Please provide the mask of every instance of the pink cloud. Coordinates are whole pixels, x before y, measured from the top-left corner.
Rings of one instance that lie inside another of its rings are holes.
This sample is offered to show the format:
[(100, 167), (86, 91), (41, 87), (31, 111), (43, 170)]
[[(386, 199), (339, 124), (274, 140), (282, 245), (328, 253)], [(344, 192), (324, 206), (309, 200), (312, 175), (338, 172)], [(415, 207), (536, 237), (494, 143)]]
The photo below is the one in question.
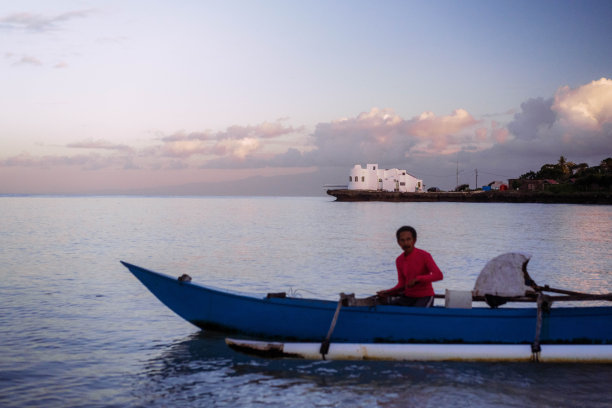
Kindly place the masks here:
[(433, 112), (424, 112), (419, 116), (414, 118), (407, 123), (406, 131), (411, 134), (424, 139), (437, 138), (442, 136), (455, 135), (467, 128), (471, 127), (478, 123), (465, 109), (457, 109), (450, 115), (437, 117)]
[[(407, 158), (415, 156), (428, 156), (453, 153), (465, 148), (480, 150), (490, 147), (491, 141), (487, 136), (488, 130), (476, 130), (475, 126), (481, 123), (465, 110), (457, 109), (449, 115), (437, 116), (431, 112), (425, 112), (420, 115), (406, 120), (390, 109), (373, 108), (369, 111), (361, 113), (353, 118), (345, 118), (326, 123), (319, 123), (312, 137), (313, 146), (310, 151), (302, 155), (303, 159), (297, 162), (304, 164), (324, 165), (328, 163), (340, 163), (347, 165), (362, 162), (375, 162), (393, 164), (405, 162)], [(295, 162), (295, 151), (287, 154), (283, 163)], [(478, 140), (484, 136), (486, 140)]]
[(471, 143), (478, 142), (478, 138), (481, 132), (472, 130), (479, 122), (473, 116), (463, 109), (456, 109), (451, 115), (437, 116), (432, 112), (424, 112), (420, 115), (404, 123), (404, 129), (406, 133), (418, 139), (418, 148), (419, 154), (446, 154), (458, 151), (467, 143)]
[(285, 127), (279, 121), (272, 123), (268, 122), (264, 122), (258, 125), (252, 126), (231, 126), (224, 132), (217, 133), (217, 137), (221, 139), (239, 139), (256, 138), (261, 139), (274, 138), (292, 133), (298, 130), (291, 127)]
[(476, 140), (481, 141), (481, 142), (487, 140), (488, 134), (488, 129), (484, 127), (480, 127), (475, 130), (475, 134)]
[(41, 66), (43, 65), (42, 61), (35, 57), (29, 56), (22, 56), (20, 59), (13, 63), (14, 66), (23, 65)]
[[(253, 126), (232, 126), (223, 131), (215, 132), (208, 131), (187, 133), (181, 132), (154, 140), (155, 144), (145, 148), (138, 149), (122, 144), (113, 143), (102, 139), (79, 141), (64, 145), (69, 149), (90, 150), (91, 154), (33, 156), (28, 154), (24, 154), (0, 160), (0, 167), (23, 167), (50, 168), (56, 166), (67, 166), (90, 170), (106, 168), (115, 168), (132, 169), (137, 168), (160, 169), (173, 169), (196, 168), (220, 166), (227, 169), (235, 165), (243, 167), (253, 166), (253, 164), (245, 164), (247, 159), (254, 159), (258, 164), (254, 167), (266, 167), (265, 160), (280, 152), (287, 142), (283, 141), (279, 143), (275, 139), (295, 133), (298, 129), (278, 122), (266, 122)], [(266, 154), (260, 152), (267, 148)]]
[(258, 150), (261, 146), (261, 143), (255, 138), (251, 138), (247, 137), (242, 139), (232, 140), (226, 140), (219, 142), (219, 146), (222, 147), (226, 154), (233, 158), (242, 159)]
[(262, 148), (265, 140), (270, 140), (294, 133), (302, 129), (285, 126), (279, 121), (273, 123), (266, 122), (253, 126), (230, 126), (225, 131), (215, 132), (194, 132), (190, 133), (178, 132), (172, 135), (162, 138), (162, 144), (159, 148), (160, 154), (164, 156), (186, 158), (199, 155), (228, 156), (227, 158), (242, 159)]
[(507, 128), (503, 127), (504, 128), (496, 128), (492, 129), (492, 132), (493, 138), (497, 143), (502, 144), (506, 143), (509, 140), (510, 134)]
[(235, 158), (243, 158), (261, 147), (261, 142), (258, 138), (244, 137), (246, 138), (234, 139), (230, 138), (213, 141), (199, 140), (194, 139), (186, 140), (177, 140), (165, 142), (159, 149), (160, 154), (163, 156), (179, 158), (189, 158), (193, 156), (205, 156), (209, 155), (218, 156), (227, 156)]
[(203, 155), (211, 153), (212, 151), (211, 147), (207, 143), (200, 140), (190, 139), (192, 140), (177, 140), (165, 142), (159, 149), (161, 155), (170, 157), (181, 158), (187, 158), (196, 155)]

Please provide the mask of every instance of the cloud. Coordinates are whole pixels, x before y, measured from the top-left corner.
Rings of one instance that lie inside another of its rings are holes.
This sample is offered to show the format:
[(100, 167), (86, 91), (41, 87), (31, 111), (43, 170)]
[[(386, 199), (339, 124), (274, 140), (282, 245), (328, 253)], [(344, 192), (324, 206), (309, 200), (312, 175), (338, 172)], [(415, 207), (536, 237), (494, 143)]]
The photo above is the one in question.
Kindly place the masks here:
[(425, 112), (407, 123), (407, 129), (409, 133), (423, 139), (428, 138), (435, 138), (447, 135), (455, 134), (467, 127), (474, 125), (477, 121), (464, 109), (456, 109), (451, 115), (438, 117), (432, 112)]
[(190, 139), (192, 140), (181, 140), (165, 141), (157, 150), (161, 156), (177, 158), (188, 158), (195, 155), (205, 155), (213, 153), (213, 146), (211, 146), (207, 143), (201, 140)]
[(169, 143), (181, 141), (187, 141), (191, 140), (200, 141), (212, 140), (216, 137), (213, 133), (205, 132), (196, 132), (186, 133), (182, 130), (171, 135), (165, 136), (160, 139), (165, 143)]
[(219, 133), (216, 137), (223, 139), (246, 139), (250, 138), (263, 139), (272, 139), (297, 131), (301, 130), (301, 128), (295, 129), (291, 127), (286, 127), (279, 121), (274, 122), (264, 122), (261, 124), (254, 126), (232, 126), (227, 129), (227, 131)]
[[(91, 15), (98, 12), (93, 9), (83, 9), (52, 15), (45, 15), (27, 12), (21, 12), (0, 16), (0, 33), (45, 33), (61, 31), (72, 21), (87, 18)], [(25, 55), (20, 56), (13, 53), (6, 53), (5, 57), (13, 61), (12, 66), (43, 66), (43, 62), (38, 58), (33, 56)], [(64, 61), (56, 61), (52, 66), (57, 69), (67, 68), (68, 64)], [(54, 46), (57, 44), (57, 38), (53, 38)], [(36, 41), (41, 41), (38, 36)], [(18, 46), (21, 42), (15, 42)]]
[[(11, 65), (16, 67), (19, 66), (44, 66), (43, 62), (38, 58), (30, 55), (20, 54), (22, 55), (11, 52), (6, 52), (8, 53), (4, 53), (4, 58), (8, 60)], [(67, 66), (65, 63), (60, 63), (56, 65), (56, 68), (61, 68)]]
[(492, 120), (492, 115), (476, 118), (465, 109), (457, 109), (446, 115), (425, 112), (410, 118), (404, 118), (391, 109), (374, 108), (354, 116), (317, 124), (311, 134), (306, 134), (303, 127), (289, 126), (282, 120), (246, 126), (230, 126), (220, 131), (177, 132), (157, 137), (149, 147), (139, 149), (103, 140), (76, 141), (63, 147), (73, 150), (90, 150), (89, 154), (37, 157), (21, 155), (0, 161), (0, 166), (45, 167), (52, 166), (75, 166), (90, 170), (108, 167), (131, 169), (244, 169), (334, 167), (348, 169), (355, 164), (376, 163), (382, 166), (405, 168), (431, 185), (447, 188), (454, 187), (458, 162), (465, 177), (477, 168), (480, 174), (494, 174), (496, 179), (516, 177), (530, 170), (538, 170), (542, 164), (554, 162), (563, 154), (571, 161), (597, 163), (612, 153), (612, 80), (604, 78), (575, 88), (561, 87), (551, 98), (531, 98), (524, 101), (508, 123)]
[(403, 118), (390, 109), (373, 108), (368, 112), (364, 112), (353, 118), (346, 118), (326, 123), (318, 124), (312, 136), (312, 148), (303, 154), (302, 160), (296, 160), (296, 151), (289, 151), (285, 154), (276, 158), (275, 162), (287, 165), (293, 162), (302, 165), (328, 166), (333, 165), (350, 166), (356, 163), (384, 163), (389, 166), (403, 164), (412, 157), (437, 155), (454, 153), (462, 149), (463, 145), (469, 144), (476, 150), (488, 147), (490, 143), (490, 137), (486, 129), (476, 129), (476, 125), (482, 124), (464, 109), (457, 109), (449, 115), (437, 116), (431, 112), (425, 112), (410, 119)]
[(556, 119), (556, 113), (552, 110), (553, 98), (545, 100), (542, 98), (535, 98), (527, 101), (521, 104), (521, 111), (515, 114), (513, 120), (508, 126), (508, 130), (518, 138), (525, 140), (532, 140), (536, 138), (540, 130), (544, 128), (548, 129), (552, 126)]
[(573, 89), (567, 86), (559, 88), (553, 97), (545, 100), (541, 98), (531, 99), (521, 105), (521, 111), (517, 113), (507, 127), (510, 132), (515, 138), (511, 143), (513, 149), (529, 154), (550, 152), (553, 156), (563, 155), (568, 156), (572, 154), (584, 160), (591, 157), (596, 158), (611, 152), (612, 140), (612, 79), (603, 78)]
[[(504, 179), (517, 177), (531, 170), (538, 170), (544, 163), (555, 163), (562, 155), (573, 162), (586, 162), (593, 166), (612, 154), (612, 80), (604, 78), (573, 88), (566, 86), (560, 87), (551, 98), (531, 98), (521, 104), (520, 109), (506, 126), (500, 123), (492, 122), (488, 130), (490, 137), (494, 142), (489, 148), (473, 152), (465, 148), (458, 154), (459, 164), (462, 169), (478, 169), (483, 178), (487, 173), (491, 178)], [(419, 162), (419, 169), (436, 174), (451, 171), (449, 156), (438, 156), (440, 164), (438, 172), (426, 161)]]
[(19, 30), (37, 32), (55, 31), (59, 29), (61, 24), (74, 19), (84, 18), (96, 12), (92, 9), (72, 11), (52, 16), (47, 16), (26, 12), (15, 13), (0, 18), (0, 29)]
[(424, 112), (418, 117), (411, 120), (406, 123), (406, 130), (408, 134), (416, 136), (420, 141), (417, 147), (421, 154), (444, 154), (453, 153), (460, 150), (460, 146), (467, 143), (477, 142), (484, 140), (481, 132), (472, 133), (477, 139), (473, 138), (471, 133), (464, 132), (479, 123), (465, 109), (457, 109), (450, 115), (438, 117), (431, 112)]
[(22, 56), (22, 57), (18, 59), (14, 62), (13, 63), (14, 66), (26, 65), (37, 66), (41, 66), (44, 64), (38, 58), (30, 56)]
[(86, 141), (70, 143), (65, 147), (72, 148), (84, 149), (107, 150), (114, 150), (127, 152), (131, 152), (134, 150), (127, 145), (115, 144), (102, 140), (89, 140), (91, 141)]
[(155, 150), (161, 156), (179, 158), (189, 158), (195, 156), (206, 156), (215, 164), (217, 157), (225, 162), (223, 168), (236, 161), (242, 161), (250, 155), (259, 150), (266, 144), (273, 143), (273, 140), (302, 131), (302, 129), (283, 125), (280, 120), (275, 122), (265, 122), (252, 126), (230, 126), (225, 131), (213, 132), (208, 131), (187, 133), (180, 132), (161, 138), (162, 144), (149, 152), (154, 154)]
[[(531, 169), (538, 169), (542, 164), (554, 162), (563, 154), (571, 160), (590, 162), (595, 164), (612, 153), (612, 80), (603, 78), (573, 89), (562, 86), (551, 98), (531, 98), (525, 101), (507, 124), (492, 120), (475, 119), (467, 110), (457, 109), (449, 115), (438, 116), (428, 111), (409, 119), (404, 119), (389, 109), (374, 109), (354, 117), (318, 124), (311, 138), (312, 144), (309, 150), (303, 153), (296, 149), (290, 149), (268, 161), (271, 165), (288, 166), (334, 166), (349, 167), (357, 163), (378, 163), (383, 166), (406, 168), (425, 177), (453, 178), (443, 182), (454, 187), (456, 161), (460, 160), (463, 168), (488, 170), (494, 177), (504, 179), (518, 176)], [(483, 115), (487, 118), (499, 115)]]
[[(111, 167), (129, 169), (137, 168), (158, 169), (217, 168), (239, 168), (270, 167), (268, 159), (281, 150), (285, 138), (300, 132), (304, 129), (284, 125), (282, 119), (275, 122), (265, 122), (252, 126), (231, 126), (224, 130), (216, 132), (206, 131), (188, 133), (183, 131), (166, 136), (158, 137), (153, 145), (139, 149), (123, 144), (113, 143), (102, 139), (78, 141), (67, 144), (62, 147), (72, 150), (90, 150), (91, 154), (33, 156), (28, 154), (24, 154), (0, 160), (0, 167), (29, 167), (48, 168), (54, 166), (73, 166), (88, 170), (107, 168)], [(265, 152), (269, 150), (276, 153)]]
[(492, 137), (496, 143), (500, 144), (504, 144), (505, 143), (509, 140), (510, 134), (509, 130), (508, 129), (504, 127), (500, 127), (500, 126), (497, 122), (493, 121), (492, 123), (491, 121), (491, 131)]
[(227, 139), (220, 142), (216, 145), (215, 152), (216, 154), (233, 157), (239, 159), (243, 159), (260, 148), (261, 144), (256, 138), (247, 137), (240, 139)]
[(612, 123), (612, 79), (603, 78), (575, 89), (564, 86), (557, 91), (552, 108), (558, 115), (560, 123), (565, 127), (573, 129), (577, 131), (581, 130), (595, 132), (600, 132), (605, 131), (605, 127)]
[[(116, 154), (116, 161), (108, 160), (97, 154), (77, 156), (73, 161), (64, 156), (57, 163), (92, 168), (108, 165), (123, 165), (129, 157), (131, 165), (150, 168), (239, 168), (337, 166), (351, 166), (356, 163), (371, 162), (380, 163), (386, 166), (403, 166), (415, 157), (429, 157), (465, 149), (475, 152), (488, 147), (497, 133), (503, 133), (503, 130), (476, 120), (466, 110), (458, 109), (448, 115), (437, 116), (429, 111), (410, 119), (404, 119), (390, 109), (373, 108), (352, 118), (345, 118), (317, 125), (315, 130), (307, 139), (302, 136), (303, 128), (288, 126), (279, 121), (267, 122), (252, 126), (231, 126), (222, 131), (179, 132), (158, 138), (156, 144), (140, 150), (102, 140), (89, 140), (70, 143), (66, 147), (72, 149), (83, 149), (106, 152), (106, 157)], [(39, 166), (51, 163), (50, 157), (39, 160), (28, 157), (18, 157), (4, 162), (4, 165)]]
[[(304, 154), (302, 164), (307, 163), (311, 165), (325, 166), (333, 163), (345, 166), (364, 161), (369, 161), (385, 157), (390, 161), (396, 162), (403, 159), (406, 151), (410, 150), (418, 141), (405, 133), (405, 121), (392, 110), (374, 108), (368, 112), (364, 112), (353, 118), (345, 118), (327, 123), (318, 123), (312, 136), (312, 149)], [(283, 164), (290, 165), (293, 158), (287, 155)]]
[(452, 163), (459, 157), (476, 167), (480, 165), (516, 176), (522, 174), (524, 168), (536, 168), (563, 155), (576, 160), (597, 162), (611, 153), (612, 139), (612, 80), (603, 78), (575, 88), (562, 87), (550, 98), (531, 98), (525, 101), (507, 125), (494, 120), (477, 119), (464, 109), (458, 109), (447, 115), (438, 116), (431, 112), (425, 112), (410, 119), (404, 119), (389, 109), (374, 109), (354, 117), (317, 125), (312, 137), (312, 149), (301, 154), (296, 150), (289, 150), (270, 161), (275, 164), (286, 165), (351, 166), (356, 163), (378, 163), (385, 166), (409, 166), (414, 163), (424, 167), (436, 168), (429, 163)]

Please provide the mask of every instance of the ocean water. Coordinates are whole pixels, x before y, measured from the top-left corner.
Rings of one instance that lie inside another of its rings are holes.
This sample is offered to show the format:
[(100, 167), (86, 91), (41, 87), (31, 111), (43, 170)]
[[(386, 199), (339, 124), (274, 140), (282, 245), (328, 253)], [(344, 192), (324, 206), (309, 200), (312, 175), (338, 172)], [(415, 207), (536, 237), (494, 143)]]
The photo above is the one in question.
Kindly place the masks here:
[(609, 407), (612, 403), (612, 365), (384, 362), (347, 362), (261, 359), (237, 353), (225, 347), (223, 334), (201, 331), (170, 312), (119, 263), (119, 259), (172, 275), (187, 273), (198, 283), (250, 293), (288, 292), (296, 296), (336, 299), (340, 291), (365, 297), (396, 283), (394, 259), (400, 252), (393, 233), (402, 224), (414, 225), (419, 233), (417, 246), (430, 251), (446, 278), (434, 284), (434, 290), (471, 289), (485, 262), (501, 253), (515, 251), (531, 254), (528, 271), (537, 284), (595, 293), (612, 292), (612, 207), (577, 205), (426, 203), (340, 203), (326, 197), (298, 198), (247, 197), (0, 197), (0, 407), (174, 407), (265, 407), (447, 407)]

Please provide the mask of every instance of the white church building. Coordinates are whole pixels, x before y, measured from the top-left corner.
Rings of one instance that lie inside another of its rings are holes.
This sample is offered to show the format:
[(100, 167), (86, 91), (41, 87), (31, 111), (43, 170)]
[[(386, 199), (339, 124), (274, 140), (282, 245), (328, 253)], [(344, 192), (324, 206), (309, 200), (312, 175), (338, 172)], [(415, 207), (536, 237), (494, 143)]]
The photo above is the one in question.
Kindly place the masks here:
[(418, 179), (411, 175), (405, 170), (393, 169), (380, 169), (377, 164), (367, 164), (365, 169), (361, 167), (358, 163), (351, 169), (349, 179), (348, 190), (370, 190), (396, 192), (423, 192), (423, 186), (422, 180)]

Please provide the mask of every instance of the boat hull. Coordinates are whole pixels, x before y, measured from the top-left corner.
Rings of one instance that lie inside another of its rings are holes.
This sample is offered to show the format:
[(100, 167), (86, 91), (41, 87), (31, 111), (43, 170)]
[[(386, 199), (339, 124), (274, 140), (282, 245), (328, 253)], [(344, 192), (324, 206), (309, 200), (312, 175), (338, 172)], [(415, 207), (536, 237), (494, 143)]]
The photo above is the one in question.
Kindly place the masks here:
[[(189, 282), (182, 282), (173, 277), (122, 262), (160, 301), (184, 319), (201, 328), (263, 339), (314, 342), (321, 341), (327, 334), (337, 305), (336, 301), (294, 298), (260, 298), (217, 290)], [(415, 308), (396, 306), (379, 305), (342, 307), (331, 340), (335, 343), (415, 343), (529, 344), (534, 341), (536, 330), (536, 308), (489, 308), (455, 309), (438, 307), (428, 308)], [(541, 344), (565, 343), (578, 344), (612, 344), (612, 307), (556, 307), (544, 314), (540, 336)]]

